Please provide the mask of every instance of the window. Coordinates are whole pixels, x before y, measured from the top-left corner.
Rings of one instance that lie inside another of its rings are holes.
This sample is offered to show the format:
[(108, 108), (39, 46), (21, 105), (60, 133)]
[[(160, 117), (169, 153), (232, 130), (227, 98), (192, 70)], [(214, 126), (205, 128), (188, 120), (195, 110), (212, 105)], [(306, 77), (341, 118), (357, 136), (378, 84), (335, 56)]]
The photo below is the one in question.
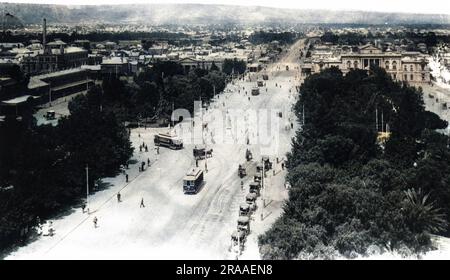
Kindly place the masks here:
[(407, 75), (405, 73), (404, 78), (404, 80), (407, 81)]
[(392, 68), (393, 70), (397, 70), (397, 63), (395, 60), (392, 64)]
[(385, 69), (388, 70), (389, 70), (389, 65), (390, 65), (389, 61), (386, 61), (385, 64)]
[(347, 61), (347, 67), (348, 69), (351, 68), (351, 62), (349, 61)]
[(404, 71), (407, 71), (407, 66), (405, 64), (404, 69)]
[(410, 67), (410, 71), (414, 71), (414, 66), (412, 64)]
[(397, 78), (396, 74), (394, 73), (393, 75), (393, 79), (396, 80)]
[(358, 61), (354, 61), (354, 68), (357, 69), (358, 69)]
[(425, 75), (426, 74), (422, 73), (422, 81), (425, 81)]
[(415, 79), (412, 77), (414, 77), (412, 73), (410, 76), (410, 80), (411, 80)]

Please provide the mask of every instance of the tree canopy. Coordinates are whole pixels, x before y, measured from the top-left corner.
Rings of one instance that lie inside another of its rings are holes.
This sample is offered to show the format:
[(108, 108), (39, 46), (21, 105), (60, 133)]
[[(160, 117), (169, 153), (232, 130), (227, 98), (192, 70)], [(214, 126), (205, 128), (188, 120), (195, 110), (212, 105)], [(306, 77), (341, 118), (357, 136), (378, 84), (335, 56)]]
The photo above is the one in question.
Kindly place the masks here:
[[(448, 234), (449, 228), (447, 221), (450, 216), (450, 160), (449, 137), (438, 133), (434, 129), (446, 127), (447, 123), (434, 114), (425, 110), (421, 90), (395, 82), (381, 68), (375, 68), (370, 71), (352, 70), (345, 76), (336, 68), (331, 68), (307, 78), (300, 89), (300, 97), (294, 109), (299, 120), (304, 123), (293, 141), (292, 151), (288, 155), (289, 174), (287, 179), (292, 187), (289, 191), (289, 199), (284, 207), (284, 213), (276, 222), (271, 229), (259, 238), (260, 250), (264, 259), (329, 258), (340, 254), (349, 257), (368, 254), (375, 245), (381, 250), (397, 250), (411, 254), (427, 250), (430, 245), (430, 233)], [(390, 128), (390, 136), (385, 143), (376, 138), (378, 133), (386, 131), (386, 123)]]

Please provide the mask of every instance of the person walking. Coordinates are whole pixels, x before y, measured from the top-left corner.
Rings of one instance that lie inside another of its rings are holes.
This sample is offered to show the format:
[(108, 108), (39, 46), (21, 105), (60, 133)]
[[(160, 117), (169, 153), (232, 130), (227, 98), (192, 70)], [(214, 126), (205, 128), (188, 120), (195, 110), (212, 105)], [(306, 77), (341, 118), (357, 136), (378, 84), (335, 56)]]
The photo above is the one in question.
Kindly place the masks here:
[(117, 201), (120, 202), (121, 202), (121, 195), (119, 191), (117, 194)]
[(126, 173), (125, 175), (126, 183), (130, 182), (129, 181), (129, 175)]
[(94, 228), (98, 228), (97, 227), (98, 220), (96, 216), (95, 216), (93, 220)]
[(140, 208), (145, 208), (144, 201), (143, 197), (142, 196), (140, 204)]

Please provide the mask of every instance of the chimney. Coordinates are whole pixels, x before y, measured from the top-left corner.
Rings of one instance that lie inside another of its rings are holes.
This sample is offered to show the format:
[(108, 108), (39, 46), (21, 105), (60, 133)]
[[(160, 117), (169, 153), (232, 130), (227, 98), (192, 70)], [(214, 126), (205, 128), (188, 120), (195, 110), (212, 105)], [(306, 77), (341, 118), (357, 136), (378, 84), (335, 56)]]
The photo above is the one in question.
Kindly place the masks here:
[(46, 44), (47, 43), (46, 40), (47, 31), (46, 22), (46, 18), (43, 18), (43, 46), (45, 50)]

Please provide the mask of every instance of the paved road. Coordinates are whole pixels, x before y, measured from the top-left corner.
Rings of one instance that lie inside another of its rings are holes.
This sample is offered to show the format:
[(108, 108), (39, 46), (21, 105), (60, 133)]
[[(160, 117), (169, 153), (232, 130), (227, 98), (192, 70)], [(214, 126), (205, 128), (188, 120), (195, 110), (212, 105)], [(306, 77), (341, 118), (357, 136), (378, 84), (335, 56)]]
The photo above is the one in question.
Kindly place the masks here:
[[(54, 220), (53, 225), (57, 235), (50, 237), (42, 237), (11, 254), (9, 258), (41, 258), (56, 259), (79, 258), (94, 259), (98, 258), (193, 259), (201, 258), (216, 259), (230, 258), (230, 235), (235, 228), (238, 214), (238, 206), (244, 199), (250, 178), (244, 179), (245, 189), (241, 191), (237, 170), (238, 164), (244, 162), (245, 150), (249, 147), (257, 160), (268, 151), (275, 151), (272, 155), (272, 161), (277, 157), (281, 158), (289, 151), (296, 126), (292, 129), (287, 129), (288, 117), (295, 123), (290, 107), (295, 100), (294, 88), (296, 84), (298, 51), (304, 41), (299, 41), (277, 63), (268, 67), (270, 79), (266, 82), (267, 92), (262, 87), (260, 96), (250, 96), (250, 89), (255, 86), (255, 76), (250, 76), (244, 81), (237, 81), (232, 85), (211, 104), (205, 119), (209, 119), (206, 138), (211, 137), (210, 131), (224, 131), (225, 136), (236, 135), (243, 131), (256, 127), (257, 119), (245, 118), (246, 113), (266, 109), (283, 112), (283, 117), (269, 129), (273, 132), (269, 143), (278, 143), (269, 149), (262, 143), (218, 143), (209, 145), (213, 150), (213, 157), (207, 160), (208, 171), (205, 175), (206, 184), (197, 195), (184, 195), (182, 191), (182, 179), (187, 171), (195, 164), (192, 154), (193, 144), (186, 144), (184, 150), (176, 151), (161, 148), (159, 155), (155, 153), (152, 139), (154, 134), (167, 129), (137, 129), (132, 131), (131, 139), (136, 151), (134, 158), (138, 163), (150, 159), (153, 164), (144, 172), (137, 172), (137, 163), (130, 166), (128, 173), (132, 180), (128, 185), (124, 181), (124, 175), (103, 180), (109, 187), (89, 197), (90, 215), (82, 214), (80, 208), (74, 208), (71, 213)], [(272, 186), (267, 192), (272, 203), (267, 209), (272, 215), (263, 222), (254, 222), (254, 236), (268, 227), (281, 212), (281, 206), (288, 193), (283, 188), (285, 172), (276, 164), (277, 174), (268, 179)], [(149, 147), (149, 152), (139, 152), (139, 146), (144, 141)], [(212, 108), (222, 112), (223, 119), (214, 116)], [(94, 228), (92, 221), (95, 215), (98, 219), (98, 228)], [(115, 197), (119, 190), (123, 201), (118, 203)], [(143, 197), (145, 202), (145, 208), (138, 207)], [(241, 109), (244, 114), (233, 114), (235, 109)], [(290, 65), (290, 71), (285, 71), (285, 65)], [(190, 123), (181, 124), (184, 130)], [(200, 167), (204, 167), (205, 162), (200, 160)], [(264, 131), (259, 131), (257, 135), (264, 135)], [(177, 126), (176, 131), (181, 131), (181, 127)]]

